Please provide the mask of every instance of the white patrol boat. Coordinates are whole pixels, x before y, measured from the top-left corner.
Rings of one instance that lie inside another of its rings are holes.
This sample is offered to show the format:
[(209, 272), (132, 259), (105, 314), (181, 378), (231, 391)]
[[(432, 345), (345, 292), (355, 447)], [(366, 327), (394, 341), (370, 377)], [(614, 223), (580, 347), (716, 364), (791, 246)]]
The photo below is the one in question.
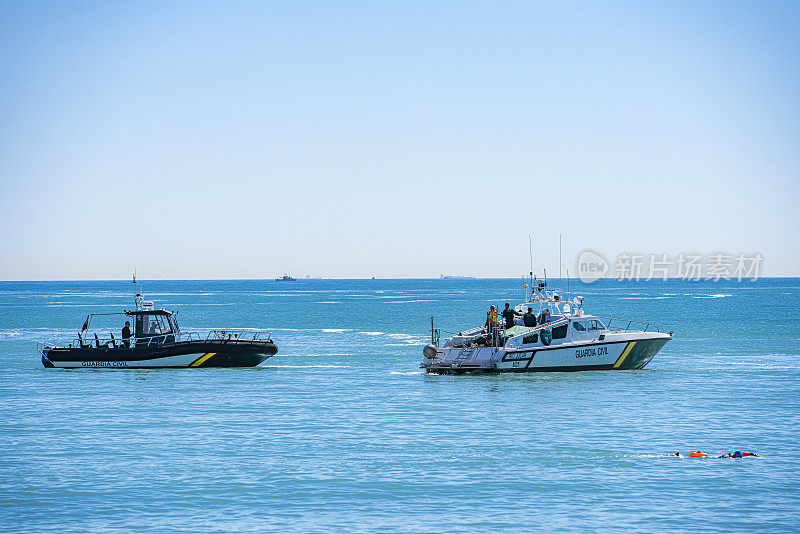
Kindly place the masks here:
[[(548, 289), (545, 282), (531, 282), (530, 298), (515, 307), (515, 325), (506, 329), (504, 317), (498, 317), (499, 321), (453, 335), (440, 346), (440, 330), (434, 328), (431, 317), (431, 344), (424, 347), (422, 367), (427, 373), (454, 374), (489, 372), (525, 372), (642, 369), (673, 336), (672, 332), (662, 333), (652, 324), (629, 320), (603, 318), (585, 313), (582, 297), (575, 297), (572, 302), (564, 302), (557, 291)], [(527, 317), (528, 327), (522, 317), (529, 307), (536, 311)]]

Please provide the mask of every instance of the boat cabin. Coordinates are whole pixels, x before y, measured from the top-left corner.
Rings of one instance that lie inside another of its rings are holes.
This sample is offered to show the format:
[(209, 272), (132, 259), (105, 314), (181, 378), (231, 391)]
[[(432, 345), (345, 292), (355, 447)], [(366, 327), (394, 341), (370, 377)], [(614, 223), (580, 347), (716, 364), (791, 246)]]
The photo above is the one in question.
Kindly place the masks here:
[(173, 313), (166, 310), (137, 310), (135, 311), (126, 311), (125, 314), (131, 317), (134, 328), (133, 332), (134, 338), (141, 338), (173, 334), (181, 332)]

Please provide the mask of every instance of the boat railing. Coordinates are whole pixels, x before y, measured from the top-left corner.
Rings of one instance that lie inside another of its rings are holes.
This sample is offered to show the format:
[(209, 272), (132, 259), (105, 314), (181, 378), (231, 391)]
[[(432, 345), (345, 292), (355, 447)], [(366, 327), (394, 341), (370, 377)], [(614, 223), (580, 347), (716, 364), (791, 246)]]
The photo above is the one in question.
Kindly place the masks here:
[[(528, 335), (532, 333), (537, 332), (545, 328), (554, 328), (560, 326), (569, 322), (570, 318), (565, 317), (544, 324), (533, 327), (526, 327), (531, 329), (523, 333), (517, 334), (515, 337)], [(506, 337), (505, 332), (509, 329), (501, 329), (501, 337)]]
[(246, 341), (267, 342), (271, 342), (271, 332), (264, 330), (234, 330), (230, 331), (226, 330), (213, 330), (208, 333), (206, 340), (209, 341)]
[(654, 324), (645, 322), (632, 320), (598, 316), (598, 319), (602, 320), (608, 330), (617, 331), (629, 331), (633, 330), (638, 331), (643, 331), (660, 332), (660, 329)]
[[(146, 336), (133, 337), (125, 339), (116, 337), (111, 334), (107, 337), (101, 337), (96, 334), (76, 338), (69, 344), (68, 348), (116, 348), (153, 347), (191, 341), (202, 341), (201, 335), (196, 332), (175, 332), (171, 333)], [(54, 344), (51, 348), (58, 348)]]
[[(68, 348), (130, 348), (138, 345), (145, 346), (165, 344), (165, 340), (159, 339), (168, 337), (163, 335), (134, 338), (134, 337), (125, 339), (116, 337), (112, 335), (109, 337), (101, 337), (96, 334), (93, 337), (89, 335), (82, 337), (75, 338), (68, 346)], [(175, 338), (177, 334), (169, 334), (170, 337)]]
[(485, 327), (466, 332), (460, 333), (449, 338), (446, 346), (451, 346), (455, 348), (461, 348), (470, 344), (478, 337), (488, 338), (491, 342), (491, 346), (500, 346), (508, 339), (525, 336), (536, 333), (545, 328), (554, 328), (570, 322), (570, 318), (565, 317), (534, 327), (530, 327), (524, 332), (511, 337), (506, 334), (508, 329), (504, 328), (500, 323), (494, 325), (488, 331)]
[[(158, 347), (164, 345), (204, 340), (200, 333), (192, 331), (193, 332), (177, 332), (147, 336), (132, 337), (126, 339), (118, 338), (111, 334), (107, 337), (101, 337), (96, 334), (75, 338), (68, 346), (68, 348), (101, 348), (106, 349), (111, 348)], [(239, 331), (213, 330), (206, 335), (205, 341), (247, 341), (272, 342), (270, 332), (262, 330), (243, 330)], [(58, 348), (60, 346), (47, 342), (40, 342), (36, 345), (38, 350)]]
[(544, 324), (533, 327), (527, 327), (531, 328), (525, 332), (512, 336), (508, 336), (506, 333), (508, 329), (497, 327), (495, 337), (496, 343), (500, 342), (501, 345), (505, 345), (509, 339), (527, 336), (540, 331), (546, 328), (552, 329), (556, 327), (560, 326), (569, 322), (569, 318), (564, 317), (554, 321), (550, 321)]

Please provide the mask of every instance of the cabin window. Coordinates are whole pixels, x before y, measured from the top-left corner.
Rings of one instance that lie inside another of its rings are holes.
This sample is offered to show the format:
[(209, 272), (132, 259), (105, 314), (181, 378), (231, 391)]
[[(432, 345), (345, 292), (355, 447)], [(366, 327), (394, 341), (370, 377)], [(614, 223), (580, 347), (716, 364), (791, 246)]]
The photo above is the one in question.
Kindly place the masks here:
[(523, 338), (523, 344), (532, 344), (537, 342), (538, 340), (538, 333), (534, 333), (526, 335)]
[(172, 333), (173, 331), (172, 324), (169, 316), (162, 316), (162, 320), (163, 328), (164, 328), (163, 333)]
[(157, 317), (150, 316), (150, 320), (147, 324), (147, 335), (152, 336), (161, 334), (161, 329)]
[(568, 324), (563, 324), (563, 325), (556, 327), (552, 329), (552, 337), (555, 341), (555, 339), (562, 339), (566, 337)]
[(171, 332), (171, 328), (167, 316), (163, 315), (158, 315), (156, 316), (152, 316), (150, 325), (151, 329), (150, 331), (152, 335), (166, 334)]
[(573, 322), (573, 326), (576, 331), (584, 332), (585, 331), (594, 331), (599, 330), (603, 328), (602, 324), (597, 320), (590, 320), (586, 321), (579, 321)]
[(173, 331), (168, 316), (164, 315), (150, 314), (141, 314), (136, 316), (136, 337), (142, 337), (155, 336), (174, 332)]

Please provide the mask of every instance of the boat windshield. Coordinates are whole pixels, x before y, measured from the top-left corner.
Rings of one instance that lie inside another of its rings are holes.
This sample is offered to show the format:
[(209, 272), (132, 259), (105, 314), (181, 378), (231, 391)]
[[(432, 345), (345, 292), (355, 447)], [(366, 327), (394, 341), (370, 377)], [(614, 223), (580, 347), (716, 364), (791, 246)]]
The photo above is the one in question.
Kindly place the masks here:
[(137, 314), (135, 322), (135, 337), (143, 337), (154, 336), (173, 333), (171, 322), (166, 314), (144, 314)]
[(574, 329), (581, 332), (588, 331), (594, 331), (598, 330), (603, 329), (602, 325), (598, 320), (594, 319), (579, 321), (574, 321), (573, 324)]

